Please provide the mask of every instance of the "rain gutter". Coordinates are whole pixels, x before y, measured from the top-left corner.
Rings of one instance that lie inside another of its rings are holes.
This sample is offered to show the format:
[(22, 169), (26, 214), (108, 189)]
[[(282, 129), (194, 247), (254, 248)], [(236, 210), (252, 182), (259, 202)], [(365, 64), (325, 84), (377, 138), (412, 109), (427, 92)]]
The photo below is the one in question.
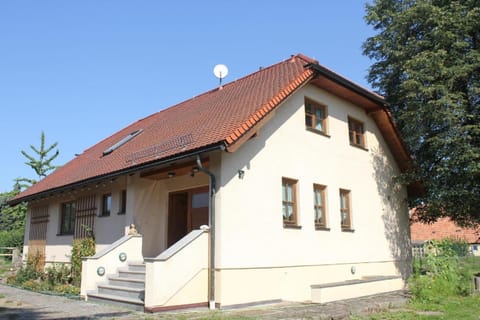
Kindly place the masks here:
[(209, 252), (210, 250), (209, 273), (209, 309), (215, 309), (215, 205), (216, 183), (216, 178), (214, 174), (210, 171), (202, 166), (201, 160), (199, 155), (197, 155), (196, 160), (197, 166), (200, 171), (208, 175), (210, 179), (210, 193), (209, 216), (210, 238), (210, 245)]

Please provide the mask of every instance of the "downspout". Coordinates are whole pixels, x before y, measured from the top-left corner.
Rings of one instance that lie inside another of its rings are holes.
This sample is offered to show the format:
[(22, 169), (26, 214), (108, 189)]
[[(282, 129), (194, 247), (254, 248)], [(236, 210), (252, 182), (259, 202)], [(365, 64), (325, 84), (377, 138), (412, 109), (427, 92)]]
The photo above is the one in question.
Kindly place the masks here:
[(201, 160), (199, 155), (197, 155), (196, 160), (197, 166), (199, 171), (203, 172), (209, 176), (210, 178), (211, 193), (210, 196), (209, 217), (210, 233), (210, 262), (209, 289), (209, 309), (215, 309), (215, 215), (214, 204), (215, 206), (216, 181), (215, 175), (210, 171), (202, 166)]

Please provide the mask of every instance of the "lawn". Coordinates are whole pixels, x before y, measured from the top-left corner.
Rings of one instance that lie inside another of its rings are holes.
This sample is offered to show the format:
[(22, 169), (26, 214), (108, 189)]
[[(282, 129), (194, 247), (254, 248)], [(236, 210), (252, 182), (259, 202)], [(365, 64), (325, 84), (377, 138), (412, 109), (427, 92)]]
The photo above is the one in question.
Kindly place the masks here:
[(412, 303), (399, 310), (394, 309), (387, 312), (384, 312), (361, 317), (352, 317), (351, 320), (428, 320), (440, 319), (445, 320), (450, 319), (455, 320), (459, 319), (466, 320), (478, 320), (480, 313), (480, 295), (473, 295), (468, 297), (458, 297), (450, 298), (442, 304), (418, 304)]
[[(439, 298), (439, 296), (432, 296), (430, 302), (412, 302), (400, 310), (393, 309), (385, 312), (361, 317), (353, 317), (350, 319), (359, 320), (395, 320), (426, 319), (430, 320), (441, 319), (443, 320), (448, 319), (456, 320), (457, 319), (467, 320), (471, 319), (480, 320), (480, 293), (475, 292), (472, 278), (471, 289), (472, 295), (464, 297), (458, 296), (450, 296), (446, 298)], [(472, 274), (480, 273), (480, 257), (468, 256), (459, 259), (458, 264), (461, 268), (465, 268)]]
[(11, 261), (8, 260), (3, 258), (0, 258), (0, 279), (2, 279), (5, 277), (10, 273), (11, 273), (12, 268), (12, 264)]

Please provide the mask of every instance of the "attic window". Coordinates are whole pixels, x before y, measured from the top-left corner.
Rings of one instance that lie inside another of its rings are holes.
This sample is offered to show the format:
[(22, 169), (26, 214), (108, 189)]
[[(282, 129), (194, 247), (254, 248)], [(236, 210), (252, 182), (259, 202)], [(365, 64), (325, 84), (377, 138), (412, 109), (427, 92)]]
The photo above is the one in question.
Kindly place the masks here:
[(142, 132), (143, 132), (143, 129), (139, 129), (132, 132), (121, 140), (116, 143), (107, 149), (103, 151), (103, 156), (105, 156), (111, 153), (118, 148), (132, 139), (138, 135)]

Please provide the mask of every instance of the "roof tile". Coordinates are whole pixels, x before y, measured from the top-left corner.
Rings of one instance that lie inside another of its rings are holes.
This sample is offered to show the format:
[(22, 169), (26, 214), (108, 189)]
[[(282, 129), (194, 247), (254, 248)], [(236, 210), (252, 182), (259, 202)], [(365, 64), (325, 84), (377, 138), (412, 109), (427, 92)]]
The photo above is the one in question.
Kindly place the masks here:
[[(294, 91), (311, 79), (316, 73), (310, 68), (305, 68), (306, 65), (316, 61), (300, 54), (281, 62), (255, 72), (242, 78), (223, 85), (222, 89), (216, 88), (137, 121), (92, 146), (36, 184), (15, 197), (13, 201), (29, 200), (41, 194), (46, 194), (64, 187), (84, 183), (107, 175), (120, 174), (147, 164), (154, 164), (170, 157), (200, 150), (215, 145), (222, 144), (227, 147), (235, 143), (289, 96)], [(134, 131), (142, 129), (142, 133), (107, 155), (103, 155), (103, 151), (109, 148)]]

